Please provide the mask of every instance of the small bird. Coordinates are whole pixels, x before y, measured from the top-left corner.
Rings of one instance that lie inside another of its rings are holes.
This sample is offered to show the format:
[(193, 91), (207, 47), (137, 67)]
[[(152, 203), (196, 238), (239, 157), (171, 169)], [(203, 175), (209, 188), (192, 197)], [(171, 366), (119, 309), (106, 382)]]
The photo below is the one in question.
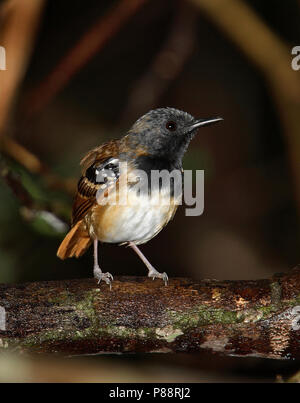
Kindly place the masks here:
[[(99, 281), (105, 281), (111, 288), (112, 275), (101, 270), (98, 261), (98, 242), (130, 246), (138, 255), (147, 267), (149, 277), (162, 279), (167, 286), (168, 274), (158, 272), (141, 252), (137, 245), (145, 243), (158, 234), (174, 216), (181, 197), (182, 185), (182, 176), (180, 194), (174, 195), (174, 187), (160, 184), (151, 189), (150, 175), (153, 170), (171, 172), (175, 170), (182, 172), (182, 159), (191, 140), (199, 128), (223, 120), (223, 118), (195, 119), (192, 115), (174, 108), (167, 107), (151, 110), (136, 121), (124, 137), (119, 140), (112, 140), (88, 152), (81, 162), (82, 172), (73, 204), (71, 229), (65, 237), (58, 249), (57, 256), (62, 259), (75, 256), (77, 258), (84, 254), (92, 242), (94, 246), (94, 277)], [(160, 197), (158, 206), (152, 202), (159, 192)]]

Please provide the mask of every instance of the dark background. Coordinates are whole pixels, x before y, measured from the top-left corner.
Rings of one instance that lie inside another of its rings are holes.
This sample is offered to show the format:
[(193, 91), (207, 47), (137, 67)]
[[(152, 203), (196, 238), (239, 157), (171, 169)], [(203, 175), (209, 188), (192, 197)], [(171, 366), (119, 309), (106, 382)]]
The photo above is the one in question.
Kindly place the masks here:
[[(109, 139), (121, 137), (136, 119), (151, 108), (169, 106), (185, 110), (197, 117), (222, 116), (225, 122), (201, 130), (190, 146), (184, 160), (184, 169), (205, 169), (205, 211), (201, 217), (186, 217), (182, 206), (173, 220), (158, 236), (141, 248), (157, 269), (172, 276), (190, 276), (196, 278), (237, 279), (254, 279), (268, 277), (277, 272), (288, 270), (299, 263), (298, 174), (300, 148), (295, 148), (292, 139), (297, 137), (297, 130), (290, 130), (286, 111), (289, 106), (299, 112), (299, 136), (300, 132), (300, 113), (298, 99), (276, 87), (281, 78), (289, 77), (292, 86), (300, 95), (300, 72), (293, 72), (290, 65), (292, 47), (300, 44), (300, 4), (298, 0), (280, 1), (238, 1), (233, 3), (247, 5), (277, 41), (286, 47), (286, 58), (276, 59), (275, 47), (265, 49), (259, 30), (255, 40), (269, 64), (261, 65), (259, 60), (249, 56), (246, 43), (244, 48), (218, 23), (200, 2), (147, 0), (92, 57), (82, 56), (83, 64), (54, 92), (60, 72), (67, 73), (61, 62), (94, 25), (105, 16), (118, 1), (51, 1), (47, 0), (44, 4), (31, 46), (31, 55), (25, 63), (2, 132), (14, 142), (2, 149), (2, 164), (11, 168), (14, 186), (6, 179), (0, 182), (0, 282), (18, 282), (76, 278), (92, 276), (92, 250), (78, 260), (60, 261), (56, 256), (56, 250), (64, 234), (56, 225), (41, 218), (37, 212), (49, 211), (68, 225), (72, 200), (72, 187), (80, 175), (79, 160), (88, 150)], [(296, 363), (219, 357), (208, 354), (185, 355), (126, 356), (119, 358), (97, 357), (92, 360), (72, 360), (76, 369), (88, 367), (94, 380), (169, 381), (274, 381), (277, 374), (287, 377), (298, 369)], [(123, 247), (105, 246), (99, 250), (101, 266), (112, 274), (145, 275), (146, 269), (132, 251)], [(29, 170), (24, 156), (12, 157), (17, 143), (39, 159), (43, 168)], [(10, 24), (10, 18), (3, 12), (0, 28), (0, 38)], [(64, 379), (65, 370), (51, 375), (52, 362), (44, 379)], [(237, 28), (252, 25), (246, 14), (243, 24), (237, 24), (236, 38), (240, 36)], [(233, 2), (223, 1), (225, 18)], [(0, 71), (0, 96), (1, 82), (9, 72), (9, 64), (6, 71)], [(84, 376), (74, 375), (74, 379), (86, 380)], [(61, 366), (69, 366), (71, 362), (59, 362)], [(0, 3), (3, 9), (11, 0)], [(72, 67), (75, 57), (67, 65)]]

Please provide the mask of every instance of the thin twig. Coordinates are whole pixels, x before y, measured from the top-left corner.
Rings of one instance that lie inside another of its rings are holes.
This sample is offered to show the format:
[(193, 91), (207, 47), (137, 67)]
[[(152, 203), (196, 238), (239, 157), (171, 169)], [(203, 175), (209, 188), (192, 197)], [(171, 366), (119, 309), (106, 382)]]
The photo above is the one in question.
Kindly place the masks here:
[(41, 111), (70, 80), (91, 58), (103, 48), (106, 44), (124, 25), (148, 0), (121, 0), (115, 5), (90, 28), (76, 44), (63, 58), (49, 75), (43, 81), (37, 88), (33, 89), (26, 100), (27, 109), (26, 114), (27, 118), (32, 116)]
[(51, 231), (51, 235), (56, 234), (59, 236), (67, 231), (66, 214), (68, 207), (63, 201), (54, 200), (48, 187), (47, 191), (36, 183), (35, 188), (35, 192), (32, 192), (32, 188), (29, 182), (24, 179), (19, 167), (12, 168), (9, 163), (4, 157), (0, 156), (0, 177), (12, 192), (18, 201), (21, 215), (26, 221), (32, 223), (37, 220), (44, 222)]
[(179, 6), (176, 6), (174, 18), (167, 37), (147, 70), (134, 84), (128, 99), (128, 103), (122, 115), (121, 122), (126, 122), (135, 119), (146, 111), (154, 107), (158, 100), (181, 72), (185, 64), (191, 55), (196, 41), (196, 29), (197, 15), (194, 11), (194, 8), (185, 2), (179, 2)]
[(0, 141), (0, 148), (3, 153), (11, 158), (27, 169), (30, 173), (38, 175), (43, 179), (44, 183), (50, 189), (61, 190), (73, 196), (76, 188), (76, 180), (71, 178), (69, 179), (64, 179), (52, 173), (49, 167), (41, 161), (31, 152), (23, 146), (10, 137), (4, 136)]
[(4, 4), (4, 8), (2, 16), (3, 21), (0, 31), (1, 46), (5, 47), (6, 53), (6, 70), (0, 72), (0, 135), (2, 134), (6, 126), (14, 101), (15, 96), (19, 85), (26, 71), (26, 69), (31, 53), (37, 29), (40, 19), (41, 12), (45, 2), (44, 0), (32, 0), (28, 2), (23, 0), (10, 0)]
[(300, 78), (298, 74), (291, 69), (291, 50), (259, 17), (246, 2), (238, 0), (190, 0), (209, 16), (213, 22), (225, 32), (228, 36), (260, 70), (264, 76), (274, 97), (274, 101), (277, 106), (283, 127), (288, 148), (292, 177), (294, 183), (295, 195), (299, 215), (300, 217), (300, 172), (299, 168), (300, 152), (300, 137), (299, 133), (300, 123)]

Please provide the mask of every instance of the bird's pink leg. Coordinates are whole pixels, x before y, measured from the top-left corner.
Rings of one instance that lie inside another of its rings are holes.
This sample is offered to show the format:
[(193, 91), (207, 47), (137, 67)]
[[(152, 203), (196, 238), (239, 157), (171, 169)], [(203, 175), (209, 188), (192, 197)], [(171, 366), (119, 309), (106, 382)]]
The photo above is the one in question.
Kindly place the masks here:
[(135, 244), (134, 242), (129, 242), (129, 244), (128, 244), (137, 254), (144, 263), (148, 269), (148, 277), (150, 277), (154, 280), (156, 278), (161, 278), (164, 282), (166, 286), (168, 282), (168, 277), (166, 273), (165, 272), (161, 273), (158, 272), (151, 264), (148, 260), (143, 254), (140, 250)]
[(94, 276), (98, 281), (98, 285), (101, 281), (101, 280), (105, 281), (110, 287), (111, 290), (111, 281), (113, 280), (113, 276), (109, 273), (103, 273), (99, 266), (98, 261), (98, 240), (94, 240), (94, 267), (93, 272)]

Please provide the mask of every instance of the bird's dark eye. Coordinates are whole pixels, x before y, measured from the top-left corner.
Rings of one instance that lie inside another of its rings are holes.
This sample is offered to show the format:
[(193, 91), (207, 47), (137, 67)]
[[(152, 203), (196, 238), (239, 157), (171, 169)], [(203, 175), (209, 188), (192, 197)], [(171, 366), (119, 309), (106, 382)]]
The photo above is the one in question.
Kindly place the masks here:
[(177, 127), (176, 123), (173, 121), (168, 121), (166, 125), (166, 128), (170, 131), (175, 131)]

